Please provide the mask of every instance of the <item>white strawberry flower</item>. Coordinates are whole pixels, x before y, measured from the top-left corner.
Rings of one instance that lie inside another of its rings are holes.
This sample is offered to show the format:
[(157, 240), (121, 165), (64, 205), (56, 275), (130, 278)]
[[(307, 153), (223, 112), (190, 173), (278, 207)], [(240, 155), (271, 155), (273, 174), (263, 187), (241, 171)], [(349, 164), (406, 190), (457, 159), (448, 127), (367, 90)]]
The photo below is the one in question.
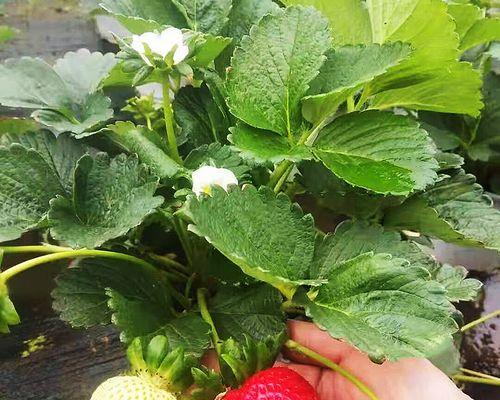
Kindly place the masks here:
[(164, 58), (173, 51), (173, 64), (176, 65), (183, 61), (189, 55), (189, 47), (184, 42), (184, 37), (181, 30), (173, 27), (168, 27), (160, 33), (154, 32), (147, 32), (140, 35), (133, 35), (132, 38), (131, 46), (143, 59), (148, 65), (152, 66), (152, 63), (146, 55), (146, 45), (153, 54)]
[(230, 185), (238, 185), (238, 181), (233, 172), (227, 169), (210, 166), (203, 166), (192, 173), (192, 177), (193, 185), (192, 190), (198, 196), (203, 193), (210, 195), (213, 186), (219, 186), (227, 191)]

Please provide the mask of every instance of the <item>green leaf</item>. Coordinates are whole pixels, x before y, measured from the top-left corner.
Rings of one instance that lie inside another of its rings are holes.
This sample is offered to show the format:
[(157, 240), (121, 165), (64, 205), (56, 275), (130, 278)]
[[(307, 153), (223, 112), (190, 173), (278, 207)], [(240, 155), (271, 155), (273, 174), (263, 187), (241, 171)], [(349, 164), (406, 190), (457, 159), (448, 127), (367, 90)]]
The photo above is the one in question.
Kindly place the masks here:
[(42, 155), (36, 151), (15, 143), (8, 147), (0, 146), (0, 242), (16, 239), (20, 237), (23, 232), (43, 226), (46, 215), (49, 209), (49, 203), (56, 195), (66, 195), (64, 186), (55, 170), (50, 167)]
[(467, 50), (477, 45), (493, 41), (500, 39), (500, 18), (487, 18), (476, 22), (467, 32), (463, 38), (460, 45), (460, 50), (463, 51)]
[(333, 41), (335, 45), (339, 46), (351, 44), (368, 43), (371, 39), (371, 29), (368, 11), (365, 3), (359, 0), (282, 0), (285, 5), (308, 5), (313, 6), (322, 12), (329, 20), (333, 33)]
[(97, 325), (106, 325), (112, 322), (121, 330), (121, 341), (130, 342), (135, 338), (144, 336), (151, 338), (159, 334), (167, 336), (171, 349), (183, 347), (186, 353), (199, 357), (208, 346), (210, 327), (196, 314), (185, 314), (176, 318), (170, 294), (172, 289), (162, 272), (155, 273), (137, 265), (122, 261), (98, 259), (84, 259), (73, 265), (62, 273), (57, 279), (57, 286), (52, 293), (54, 310), (60, 313), (60, 318), (76, 328), (87, 328)]
[(454, 22), (447, 12), (447, 4), (440, 0), (417, 0), (405, 1), (383, 0), (371, 0), (364, 2), (360, 0), (286, 0), (286, 4), (313, 4), (331, 20), (332, 35), (338, 44), (378, 43), (405, 42), (411, 45), (414, 51), (410, 57), (366, 85), (362, 101), (372, 97), (371, 108), (384, 109), (399, 106), (409, 108), (454, 113), (462, 113), (477, 116), (482, 106), (479, 92), (481, 81), (479, 74), (470, 64), (457, 62), (459, 42)]
[(243, 189), (234, 187), (227, 194), (223, 189), (213, 188), (212, 197), (205, 196), (198, 198), (192, 196), (188, 198), (184, 211), (185, 215), (193, 222), (189, 229), (209, 242), (247, 274), (257, 279), (273, 285), (286, 295), (291, 296), (298, 286), (308, 279), (308, 269), (313, 257), (315, 232), (313, 220), (310, 215), (304, 215), (298, 206), (291, 203), (287, 196), (281, 194), (277, 196), (265, 186), (259, 190), (251, 186), (247, 186)]
[(194, 36), (195, 42), (193, 52), (189, 60), (189, 64), (194, 67), (206, 67), (223, 52), (226, 47), (231, 43), (231, 39), (226, 37), (209, 35), (210, 34), (201, 34), (199, 33)]
[(75, 137), (79, 138), (87, 136), (84, 132), (100, 123), (108, 120), (113, 117), (113, 111), (111, 108), (111, 100), (99, 93), (88, 95), (85, 104), (79, 106), (78, 114), (72, 115), (69, 118), (58, 111), (50, 110), (37, 110), (32, 113), (32, 117), (37, 121), (59, 132), (73, 132)]
[(229, 126), (225, 115), (223, 114), (206, 86), (202, 86), (201, 88), (197, 89), (190, 87), (183, 88), (177, 95), (173, 105), (174, 111), (175, 119), (181, 130), (181, 136), (186, 138), (189, 149), (193, 149), (214, 142), (224, 142), (227, 135)]
[(245, 35), (248, 35), (252, 26), (258, 24), (262, 17), (268, 14), (274, 14), (280, 9), (278, 5), (271, 0), (233, 0), (233, 6), (230, 12), (228, 21), (223, 31), (224, 35), (233, 38), (233, 43), (237, 45)]
[(438, 152), (435, 157), (439, 164), (440, 171), (446, 171), (450, 169), (456, 169), (461, 167), (464, 163), (464, 158), (458, 154), (452, 153), (442, 152)]
[(466, 277), (468, 273), (467, 269), (461, 266), (455, 266), (444, 264), (436, 268), (432, 271), (433, 279), (440, 283), (446, 290), (446, 294), (449, 301), (453, 302), (466, 301), (472, 301), (476, 300), (482, 287), (482, 283), (478, 280)]
[(3, 135), (7, 134), (20, 135), (27, 132), (33, 132), (38, 131), (40, 127), (36, 122), (31, 119), (25, 118), (8, 118), (0, 120), (0, 141)]
[[(151, 338), (160, 334), (167, 337), (172, 348), (178, 348), (182, 347), (187, 353), (199, 356), (209, 347), (210, 341), (210, 327), (198, 314), (186, 314), (178, 318), (175, 318), (167, 312), (160, 310), (156, 304), (152, 304), (149, 299), (137, 299), (133, 297), (126, 297), (117, 292), (112, 289), (106, 289), (106, 293), (109, 298), (107, 305), (112, 312), (112, 321), (121, 331), (120, 337), (123, 342), (127, 343), (131, 342), (134, 338), (144, 336)], [(174, 290), (170, 288), (165, 291)]]
[(247, 287), (241, 287), (239, 288), (230, 286), (222, 288), (212, 300), (209, 309), (220, 337), (224, 339), (234, 338), (240, 341), (244, 341), (246, 335), (257, 340), (263, 340), (269, 336), (277, 335), (285, 331), (286, 327), (284, 314), (281, 309), (282, 297), (279, 292), (270, 286), (265, 284), (258, 284)]
[(492, 207), (491, 199), (484, 195), (482, 187), (476, 183), (474, 176), (460, 171), (452, 176), (444, 176), (432, 188), (425, 192), (412, 197), (400, 206), (387, 210), (383, 225), (399, 229), (407, 229), (415, 231), (450, 242), (465, 246), (473, 246), (500, 249), (500, 232), (498, 228), (500, 221), (500, 212)]
[(110, 139), (122, 149), (131, 154), (137, 154), (141, 162), (148, 166), (155, 175), (163, 179), (173, 177), (182, 171), (182, 167), (169, 157), (166, 143), (157, 132), (152, 131), (143, 126), (136, 126), (131, 122), (119, 121), (113, 125), (108, 125), (107, 129), (111, 132), (107, 132), (106, 137)]
[(0, 67), (0, 79), (2, 90), (0, 97), (1, 104), (8, 107), (39, 108), (44, 108), (55, 109), (68, 107), (72, 102), (70, 95), (64, 82), (50, 66), (40, 59), (36, 58), (23, 57), (19, 59), (7, 59)]
[(205, 33), (216, 34), (220, 33), (227, 21), (232, 5), (232, 0), (172, 0), (172, 3), (176, 5), (179, 10), (185, 18), (190, 28), (195, 31), (200, 31)]
[(92, 53), (85, 49), (82, 49), (76, 52), (69, 52), (65, 54), (63, 58), (57, 60), (53, 67), (54, 72), (64, 81), (73, 100), (79, 103), (84, 103), (89, 93), (95, 93), (99, 88), (102, 81), (106, 78), (117, 62), (114, 53), (108, 53), (104, 54), (97, 52)]
[(153, 304), (147, 299), (130, 297), (128, 298), (113, 289), (107, 288), (104, 293), (109, 297), (107, 305), (112, 312), (112, 317), (111, 321), (121, 330), (120, 337), (123, 342), (130, 343), (134, 338), (144, 336), (157, 330), (168, 318), (168, 313), (160, 309), (157, 304)]
[(327, 283), (319, 288), (314, 298), (310, 299), (304, 293), (296, 300), (306, 308), (306, 313), (317, 325), (326, 330), (332, 337), (346, 340), (368, 354), (372, 360), (379, 362), (410, 357), (425, 357), (433, 354), (444, 342), (449, 341), (458, 328), (453, 318), (453, 306), (446, 300), (445, 291), (440, 284), (429, 280), (429, 274), (426, 269), (410, 265), (407, 261), (382, 254), (373, 255), (369, 253), (336, 266)]
[[(426, 130), (436, 145), (438, 149), (444, 151), (448, 151), (453, 150), (459, 147), (461, 143), (460, 138), (456, 134), (444, 127), (435, 126), (430, 123), (427, 123), (425, 118), (420, 118), (419, 121), (422, 128)], [(437, 114), (435, 113), (428, 113), (431, 114)]]
[(379, 215), (385, 208), (400, 204), (403, 200), (397, 197), (379, 195), (360, 188), (354, 187), (348, 184), (334, 174), (320, 162), (311, 161), (307, 161), (300, 164), (299, 168), (301, 175), (298, 179), (308, 192), (312, 194), (318, 201), (318, 205), (326, 208), (338, 214), (345, 215), (355, 218), (366, 219)]
[[(12, 302), (9, 297), (8, 289), (6, 285), (0, 277), (0, 333), (9, 333), (10, 331), (9, 326), (17, 325), (21, 322), (18, 314), (13, 303)], [(2, 255), (0, 251), (0, 266), (3, 253)]]
[(305, 118), (312, 122), (318, 122), (334, 114), (338, 107), (350, 96), (354, 94), (375, 77), (384, 74), (389, 68), (398, 64), (410, 54), (411, 49), (409, 45), (401, 42), (394, 42), (381, 45), (377, 44), (346, 46), (330, 50), (327, 54), (327, 59), (319, 74), (313, 82), (307, 96), (303, 101), (303, 111)]
[(100, 5), (107, 11), (115, 15), (124, 26), (133, 33), (140, 34), (146, 32), (160, 29), (162, 25), (170, 25), (179, 28), (183, 28), (188, 27), (186, 20), (182, 14), (171, 0), (103, 0)]
[(99, 123), (112, 117), (113, 111), (110, 107), (111, 101), (98, 90), (100, 84), (117, 62), (112, 52), (105, 55), (98, 53), (90, 53), (86, 48), (75, 52), (70, 52), (56, 62), (53, 68), (40, 59), (25, 57), (18, 59), (10, 59), (0, 66), (0, 84), (3, 89), (0, 95), (0, 102), (3, 106), (36, 109), (33, 116), (36, 120), (60, 132), (68, 131), (79, 134)]
[(482, 9), (472, 4), (449, 4), (448, 11), (455, 21), (456, 25), (456, 30), (460, 38), (460, 49), (462, 52), (481, 44), (500, 39), (500, 19), (496, 18), (485, 18), (485, 11)]
[(397, 258), (405, 258), (413, 267), (423, 267), (431, 273), (433, 279), (442, 285), (446, 290), (446, 297), (450, 302), (467, 301), (474, 300), (477, 296), (479, 290), (482, 286), (480, 282), (474, 279), (465, 279), (468, 271), (464, 268), (438, 264), (432, 256), (423, 251), (419, 245), (409, 240), (402, 240), (401, 235), (397, 232), (385, 230), (382, 226), (359, 221), (345, 221), (337, 227), (334, 234), (328, 234), (317, 243), (315, 260), (311, 269), (311, 276), (328, 277), (336, 272), (336, 267), (340, 264), (368, 252), (389, 254)]
[[(450, 113), (463, 114), (468, 114), (472, 116), (478, 116), (483, 105), (480, 96), (481, 79), (479, 73), (471, 68), (470, 64), (462, 62), (451, 63), (444, 65), (425, 64), (425, 60), (421, 58), (414, 62), (419, 66), (410, 67), (401, 65), (400, 69), (396, 68), (372, 83), (367, 90), (367, 93), (377, 93), (370, 104), (370, 108), (383, 109), (394, 107), (402, 107), (420, 110), (427, 110)], [(402, 82), (406, 82), (408, 86), (402, 87)], [(453, 87), (453, 93), (450, 92)]]
[(274, 134), (273, 132), (261, 130), (239, 122), (236, 127), (230, 128), (231, 134), (227, 137), (240, 153), (242, 157), (256, 161), (258, 163), (264, 163), (268, 162), (277, 163), (284, 160), (296, 162), (306, 159), (312, 158), (312, 154), (306, 146), (300, 145), (291, 145), (289, 141), (285, 138)]
[(216, 142), (209, 145), (203, 145), (196, 149), (192, 150), (186, 158), (184, 164), (185, 167), (190, 169), (195, 170), (202, 166), (207, 165), (214, 166), (220, 168), (225, 168), (231, 170), (237, 178), (239, 182), (248, 181), (250, 177), (250, 167), (243, 162), (242, 158), (230, 147)]
[(473, 70), (471, 64), (458, 62), (458, 40), (453, 22), (447, 13), (447, 6), (442, 0), (420, 0), (408, 2), (395, 2), (391, 0), (372, 0), (367, 3), (370, 16), (373, 42), (380, 43), (399, 41), (410, 43), (415, 50), (410, 58), (373, 81), (366, 89), (366, 96), (375, 94), (370, 107), (381, 109), (399, 106), (410, 108), (453, 113), (461, 113), (477, 116), (482, 106), (479, 89), (481, 84), (479, 73)]
[(484, 77), (483, 93), (485, 106), (481, 116), (474, 140), (467, 150), (469, 157), (474, 160), (478, 160), (486, 162), (493, 161), (500, 159), (500, 76), (491, 72)]
[(162, 334), (168, 337), (170, 343), (173, 348), (183, 347), (186, 353), (191, 354), (197, 357), (201, 357), (206, 350), (210, 347), (210, 326), (202, 319), (200, 315), (191, 313), (187, 313), (175, 319), (171, 320), (152, 334)]
[(237, 48), (232, 59), (232, 65), (228, 75), (228, 104), (233, 114), (251, 126), (276, 132), (282, 135), (292, 136), (298, 129), (301, 123), (300, 101), (309, 89), (309, 84), (316, 76), (324, 60), (324, 54), (329, 48), (331, 42), (326, 20), (313, 8), (293, 7), (272, 15), (264, 16), (256, 27), (251, 30), (250, 35), (242, 40), (241, 47)]
[(434, 158), (435, 149), (430, 139), (425, 131), (419, 128), (418, 124), (410, 118), (389, 113), (373, 111), (358, 113), (351, 113), (340, 117), (322, 130), (313, 150), (314, 154), (333, 172), (340, 178), (353, 185), (384, 194), (406, 195), (413, 191), (423, 189), (437, 179), (436, 171), (439, 166)]
[(462, 3), (460, 4), (456, 3), (452, 3), (448, 5), (448, 13), (453, 19), (455, 23), (456, 29), (455, 29), (461, 40), (472, 26), (473, 26), (476, 21), (484, 17), (484, 11), (480, 8), (473, 4)]
[(148, 174), (135, 157), (127, 157), (122, 154), (111, 160), (105, 153), (99, 153), (95, 157), (85, 156), (80, 159), (75, 171), (75, 180), (72, 200), (61, 196), (51, 201), (51, 208), (49, 214), (49, 219), (51, 226), (51, 233), (55, 239), (75, 248), (94, 248), (100, 246), (109, 240), (123, 235), (136, 226), (150, 213), (163, 202), (163, 198), (153, 196), (157, 186), (157, 180)]
[(271, 0), (233, 0), (233, 6), (229, 15), (229, 19), (222, 32), (224, 36), (232, 38), (232, 44), (228, 46), (216, 62), (217, 66), (221, 71), (231, 64), (231, 58), (234, 52), (235, 47), (240, 44), (243, 37), (249, 34), (250, 30), (253, 26), (258, 24), (262, 17), (268, 14), (275, 14), (279, 12), (280, 8), (276, 3)]
[(135, 302), (147, 306), (144, 317), (135, 315), (138, 319), (137, 329), (141, 329), (142, 323), (146, 321), (153, 321), (155, 316), (162, 324), (172, 319), (172, 300), (169, 293), (169, 287), (161, 273), (155, 274), (143, 267), (122, 260), (100, 259), (87, 258), (73, 264), (56, 279), (57, 286), (52, 293), (54, 310), (60, 313), (61, 319), (67, 322), (74, 328), (87, 328), (97, 325), (110, 324), (113, 312), (108, 306), (108, 297), (105, 290), (111, 290), (116, 294)]
[(54, 172), (67, 195), (71, 195), (74, 177), (74, 172), (77, 162), (85, 153), (90, 151), (89, 148), (66, 134), (61, 134), (57, 138), (50, 132), (46, 131), (11, 133), (0, 135), (0, 145), (9, 146), (12, 144), (17, 143), (28, 149), (34, 150), (42, 157), (46, 164), (45, 170), (50, 169)]
[(391, 231), (385, 231), (382, 226), (365, 222), (345, 221), (336, 228), (335, 233), (326, 235), (317, 243), (316, 250), (315, 261), (311, 268), (311, 276), (325, 278), (327, 278), (334, 274), (338, 265), (366, 253), (372, 252), (376, 254), (382, 253), (391, 255), (396, 258), (403, 258), (407, 260), (414, 266), (423, 267), (430, 271), (435, 270), (437, 263), (432, 257), (422, 251), (418, 245), (410, 241), (403, 241), (399, 233)]

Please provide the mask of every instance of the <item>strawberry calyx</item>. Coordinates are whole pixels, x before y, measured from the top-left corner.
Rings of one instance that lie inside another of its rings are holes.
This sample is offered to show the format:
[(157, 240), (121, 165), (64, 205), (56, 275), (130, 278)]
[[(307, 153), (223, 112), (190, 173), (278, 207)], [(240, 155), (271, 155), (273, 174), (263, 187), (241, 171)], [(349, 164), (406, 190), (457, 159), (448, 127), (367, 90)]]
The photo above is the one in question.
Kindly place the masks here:
[(196, 357), (185, 354), (184, 348), (180, 347), (173, 349), (170, 348), (168, 338), (162, 335), (158, 335), (147, 341), (143, 338), (136, 338), (127, 349), (127, 356), (131, 365), (130, 375), (139, 377), (143, 380), (159, 388), (173, 393), (177, 393), (181, 392), (190, 386), (193, 382), (193, 378), (191, 370), (197, 363)]

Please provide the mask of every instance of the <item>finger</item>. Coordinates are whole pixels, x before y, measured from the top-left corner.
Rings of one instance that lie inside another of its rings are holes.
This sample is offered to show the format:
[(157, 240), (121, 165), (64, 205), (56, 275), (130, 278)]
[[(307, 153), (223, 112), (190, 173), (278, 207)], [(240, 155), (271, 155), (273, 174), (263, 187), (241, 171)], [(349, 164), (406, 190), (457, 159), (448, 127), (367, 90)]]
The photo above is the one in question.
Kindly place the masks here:
[[(288, 320), (288, 327), (289, 335), (291, 339), (316, 352), (336, 363), (339, 363), (353, 352), (359, 352), (354, 347), (344, 342), (334, 339), (326, 332), (320, 329), (312, 323), (302, 321)], [(302, 363), (317, 364), (311, 360), (294, 352), (286, 352), (287, 355), (291, 360)]]
[(318, 386), (320, 380), (321, 374), (321, 368), (319, 367), (301, 364), (287, 363), (278, 362), (273, 366), (278, 367), (284, 367), (292, 369), (300, 375), (305, 379), (315, 388)]

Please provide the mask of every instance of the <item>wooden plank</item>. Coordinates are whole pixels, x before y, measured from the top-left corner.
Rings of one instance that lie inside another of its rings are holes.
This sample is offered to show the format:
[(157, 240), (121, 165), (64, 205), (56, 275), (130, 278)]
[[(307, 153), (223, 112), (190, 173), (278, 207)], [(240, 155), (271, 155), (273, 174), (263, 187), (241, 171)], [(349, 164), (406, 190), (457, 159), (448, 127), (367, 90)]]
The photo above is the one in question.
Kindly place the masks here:
[[(88, 400), (100, 382), (127, 369), (128, 365), (124, 355), (123, 346), (120, 342), (116, 331), (110, 327), (100, 327), (87, 330), (73, 330), (55, 317), (41, 318), (34, 317), (13, 329), (11, 334), (0, 337), (0, 399), (6, 400)], [(41, 335), (46, 339), (41, 348), (27, 356), (22, 354), (29, 348), (27, 342)]]

